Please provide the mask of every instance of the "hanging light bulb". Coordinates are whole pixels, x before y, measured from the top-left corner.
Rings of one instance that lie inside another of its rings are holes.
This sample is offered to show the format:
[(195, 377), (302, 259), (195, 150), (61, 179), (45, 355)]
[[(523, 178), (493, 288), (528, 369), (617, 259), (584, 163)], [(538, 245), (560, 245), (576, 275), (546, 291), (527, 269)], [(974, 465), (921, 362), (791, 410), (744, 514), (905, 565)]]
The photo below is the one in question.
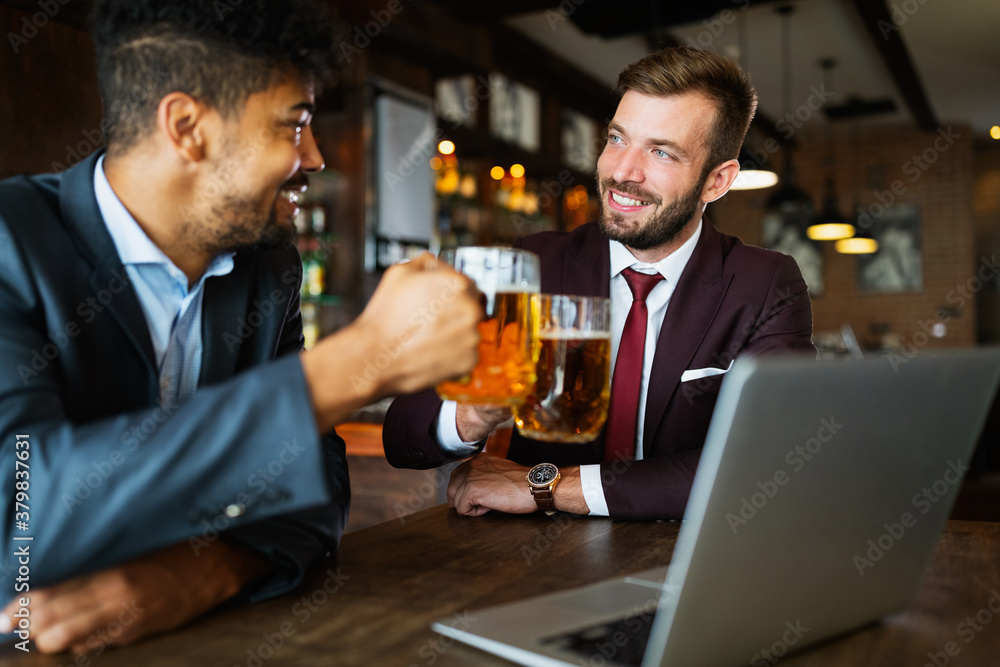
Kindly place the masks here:
[[(855, 227), (846, 220), (837, 209), (837, 195), (835, 190), (833, 177), (835, 161), (833, 148), (831, 123), (828, 118), (825, 130), (828, 174), (826, 180), (822, 211), (815, 221), (807, 229), (807, 235), (810, 239), (825, 241), (847, 239), (855, 235)], [(819, 63), (824, 72), (824, 89), (833, 87), (830, 83), (830, 72), (836, 65), (836, 61), (831, 58), (823, 58)]]
[[(786, 157), (781, 186), (769, 199), (767, 207), (777, 212), (785, 219), (786, 223), (794, 225), (804, 232), (812, 221), (813, 202), (810, 196), (796, 184), (792, 147), (788, 146), (785, 150)], [(791, 111), (791, 38), (790, 17), (796, 8), (790, 6), (782, 6), (776, 10), (782, 16), (783, 88), (784, 103), (786, 115)]]
[(835, 241), (835, 249), (838, 253), (845, 254), (871, 254), (877, 252), (879, 246), (877, 241), (866, 234), (862, 235), (859, 234), (853, 237)]
[(829, 241), (834, 240), (847, 239), (855, 235), (855, 227), (837, 211), (837, 197), (834, 190), (832, 177), (828, 177), (826, 183), (826, 191), (824, 197), (824, 207), (814, 223), (808, 227), (807, 232), (808, 237), (813, 240)]
[(745, 190), (760, 189), (771, 187), (777, 183), (779, 179), (777, 173), (770, 168), (766, 160), (762, 164), (758, 164), (745, 150), (741, 148), (739, 158), (741, 169), (729, 190)]
[(795, 171), (791, 149), (787, 149), (786, 160), (780, 187), (768, 200), (767, 207), (778, 212), (788, 221), (798, 225), (802, 228), (807, 226), (812, 217), (813, 202), (810, 196), (796, 184)]
[[(779, 182), (778, 175), (768, 164), (765, 154), (761, 151), (763, 156), (762, 161), (755, 160), (745, 148), (741, 146), (738, 159), (741, 169), (729, 190), (746, 190), (761, 189), (771, 187)], [(746, 17), (741, 15), (738, 26), (740, 46), (738, 56), (739, 63), (744, 72), (748, 71), (749, 61), (749, 51), (746, 30)]]
[(779, 180), (778, 176), (775, 172), (764, 169), (741, 169), (729, 190), (745, 190), (762, 189), (774, 186)]
[[(876, 239), (874, 239), (863, 224), (861, 225), (855, 225), (855, 233), (854, 237), (837, 240), (834, 245), (836, 252), (843, 254), (871, 254), (877, 252), (879, 245)], [(856, 211), (861, 211), (861, 206), (856, 201), (851, 210)]]

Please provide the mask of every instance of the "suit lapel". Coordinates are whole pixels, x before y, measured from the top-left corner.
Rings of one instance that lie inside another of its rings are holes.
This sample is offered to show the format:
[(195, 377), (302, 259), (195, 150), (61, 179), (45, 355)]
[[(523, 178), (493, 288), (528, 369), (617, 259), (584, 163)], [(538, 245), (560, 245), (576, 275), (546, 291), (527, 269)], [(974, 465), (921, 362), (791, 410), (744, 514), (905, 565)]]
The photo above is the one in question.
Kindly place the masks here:
[(226, 275), (209, 278), (204, 285), (202, 320), (202, 342), (203, 346), (202, 363), (199, 386), (221, 381), (232, 376), (235, 372), (241, 348), (252, 332), (246, 318), (248, 311), (247, 302), (250, 291), (250, 273), (237, 255), (233, 271)]
[(144, 360), (153, 378), (157, 376), (154, 354), (146, 320), (130, 280), (122, 264), (99, 209), (94, 191), (93, 172), (102, 151), (98, 151), (79, 164), (64, 173), (60, 189), (60, 209), (67, 228), (74, 238), (77, 245), (93, 267), (90, 279), (90, 286), (99, 302), (125, 331), (128, 338)]
[(683, 272), (665, 313), (650, 374), (644, 421), (644, 449), (648, 452), (670, 400), (677, 389), (681, 375), (687, 368), (715, 317), (721, 305), (732, 278), (723, 276), (722, 269), (723, 262), (721, 235), (705, 217), (701, 235), (694, 252)]
[(596, 224), (590, 223), (587, 234), (578, 247), (568, 254), (563, 266), (562, 282), (554, 292), (559, 293), (589, 295), (604, 297), (610, 297), (610, 249), (608, 240), (600, 232)]

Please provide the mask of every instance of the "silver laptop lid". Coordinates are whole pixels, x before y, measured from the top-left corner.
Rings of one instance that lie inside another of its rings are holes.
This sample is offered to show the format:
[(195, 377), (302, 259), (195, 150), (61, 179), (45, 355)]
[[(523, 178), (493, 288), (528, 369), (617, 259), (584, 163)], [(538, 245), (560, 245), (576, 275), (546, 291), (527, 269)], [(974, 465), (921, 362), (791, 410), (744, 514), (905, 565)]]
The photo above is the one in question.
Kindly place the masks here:
[(739, 359), (723, 383), (666, 583), (681, 588), (675, 605), (660, 608), (642, 665), (771, 665), (786, 653), (858, 627), (907, 606), (915, 596), (957, 492), (1000, 376), (1000, 348), (828, 363), (790, 359)]

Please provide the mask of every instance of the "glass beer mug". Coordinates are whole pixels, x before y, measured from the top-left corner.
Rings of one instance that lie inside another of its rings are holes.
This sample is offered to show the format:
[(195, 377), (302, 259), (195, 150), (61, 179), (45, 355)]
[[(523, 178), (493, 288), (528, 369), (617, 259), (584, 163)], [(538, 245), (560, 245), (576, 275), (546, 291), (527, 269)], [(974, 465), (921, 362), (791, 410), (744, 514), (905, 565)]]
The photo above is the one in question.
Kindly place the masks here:
[(537, 297), (539, 317), (539, 351), (536, 369), (537, 378), (534, 391), (523, 404), (514, 406), (514, 417), (521, 434), (537, 440), (573, 443), (590, 442), (598, 436), (607, 418), (610, 394), (611, 303), (609, 298), (542, 294)]
[(524, 401), (533, 388), (535, 380), (535, 359), (537, 355), (537, 309), (532, 309), (532, 296), (536, 296), (540, 288), (540, 265), (538, 256), (528, 251), (498, 247), (462, 247), (442, 252), (441, 259), (474, 280), (483, 295), (487, 318), (479, 324), (480, 339), (477, 366), (462, 379), (439, 383), (435, 389), (443, 399), (475, 404), (494, 404), (515, 405)]

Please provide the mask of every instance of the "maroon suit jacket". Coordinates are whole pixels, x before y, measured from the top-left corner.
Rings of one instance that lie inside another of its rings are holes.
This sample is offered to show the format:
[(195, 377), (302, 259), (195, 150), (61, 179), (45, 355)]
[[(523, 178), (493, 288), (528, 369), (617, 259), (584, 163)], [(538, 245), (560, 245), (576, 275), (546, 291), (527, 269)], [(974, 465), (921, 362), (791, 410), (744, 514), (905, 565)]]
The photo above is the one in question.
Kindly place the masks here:
[[(812, 314), (806, 287), (795, 261), (789, 256), (744, 244), (738, 238), (721, 233), (705, 217), (701, 236), (668, 304), (652, 364), (644, 418), (644, 459), (603, 463), (604, 434), (590, 444), (556, 444), (530, 440), (514, 432), (507, 457), (526, 466), (545, 461), (561, 466), (601, 463), (601, 478), (611, 517), (624, 519), (676, 519), (682, 517), (723, 375), (681, 382), (681, 374), (687, 369), (728, 368), (735, 355), (790, 351), (816, 354), (811, 342)], [(545, 232), (520, 239), (516, 245), (537, 253), (541, 259), (541, 292), (610, 296), (610, 244), (594, 222), (567, 233)], [(383, 443), (387, 460), (396, 467), (425, 468), (438, 466), (453, 460), (436, 442), (436, 421), (441, 401), (432, 390), (396, 398), (388, 411), (383, 428)]]

